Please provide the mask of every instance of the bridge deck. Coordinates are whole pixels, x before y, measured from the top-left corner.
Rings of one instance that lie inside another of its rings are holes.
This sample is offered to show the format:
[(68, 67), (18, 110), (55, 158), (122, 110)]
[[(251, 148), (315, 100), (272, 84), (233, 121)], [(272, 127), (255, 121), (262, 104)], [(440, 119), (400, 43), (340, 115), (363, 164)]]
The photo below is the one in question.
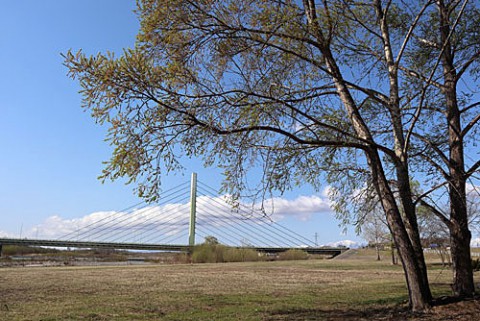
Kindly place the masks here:
[[(74, 241), (52, 240), (19, 239), (8, 238), (0, 238), (0, 250), (2, 245), (32, 246), (36, 246), (82, 248), (104, 248), (113, 249), (136, 250), (161, 251), (180, 252), (187, 252), (191, 250), (191, 247), (187, 245), (152, 244), (130, 243), (97, 242), (85, 241)], [(336, 256), (349, 249), (347, 248), (325, 247), (310, 247), (300, 248), (278, 247), (251, 247), (251, 249), (266, 253), (278, 253), (293, 249), (303, 250), (310, 254), (318, 254)]]

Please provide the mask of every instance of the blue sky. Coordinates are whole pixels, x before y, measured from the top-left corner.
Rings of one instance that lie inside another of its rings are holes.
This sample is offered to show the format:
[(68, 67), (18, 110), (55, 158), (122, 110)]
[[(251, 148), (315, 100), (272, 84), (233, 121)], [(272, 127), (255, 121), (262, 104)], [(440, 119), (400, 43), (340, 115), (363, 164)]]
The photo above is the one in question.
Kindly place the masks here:
[[(96, 125), (89, 115), (81, 109), (78, 83), (67, 77), (61, 54), (70, 49), (74, 51), (81, 49), (88, 54), (107, 51), (121, 52), (122, 48), (132, 46), (138, 29), (138, 21), (133, 11), (136, 1), (118, 0), (84, 0), (80, 1), (46, 0), (38, 1), (17, 0), (3, 3), (0, 13), (0, 111), (0, 145), (3, 153), (0, 159), (0, 210), (1, 216), (0, 233), (16, 236), (25, 236), (37, 226), (47, 229), (53, 217), (66, 222), (86, 217), (94, 213), (104, 211), (117, 211), (139, 202), (132, 190), (134, 186), (127, 186), (121, 181), (102, 183), (96, 178), (101, 174), (102, 162), (109, 158), (111, 149), (104, 140), (106, 129)], [(325, 195), (315, 194), (306, 186), (288, 193), (283, 205), (291, 211), (281, 216), (283, 224), (313, 240), (316, 232), (320, 244), (348, 239), (363, 242), (351, 230), (345, 236), (330, 210), (318, 205), (319, 200), (324, 201)], [(204, 169), (196, 160), (185, 160), (186, 170), (184, 174), (165, 176), (163, 183), (166, 189), (188, 180), (192, 171), (198, 172), (198, 179), (215, 188), (219, 188), (221, 176), (216, 169)], [(292, 213), (292, 204), (297, 204), (301, 195), (305, 201), (303, 213)]]

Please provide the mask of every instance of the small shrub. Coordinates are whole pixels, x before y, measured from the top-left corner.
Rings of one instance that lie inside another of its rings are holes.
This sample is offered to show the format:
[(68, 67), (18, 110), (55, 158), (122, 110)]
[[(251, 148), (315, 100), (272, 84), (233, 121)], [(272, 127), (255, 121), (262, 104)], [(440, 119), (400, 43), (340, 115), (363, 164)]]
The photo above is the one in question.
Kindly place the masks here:
[(224, 258), (224, 254), (227, 248), (226, 246), (222, 245), (215, 245), (214, 247), (215, 259), (217, 263), (225, 262)]
[(227, 262), (250, 262), (259, 261), (263, 258), (260, 257), (258, 252), (252, 249), (242, 248), (227, 248), (224, 254), (224, 261)]
[(192, 263), (212, 263), (235, 262), (248, 262), (259, 261), (263, 259), (258, 253), (258, 252), (252, 249), (242, 248), (238, 248), (228, 247), (223, 245), (217, 244), (218, 245), (207, 244), (203, 244), (195, 247), (192, 256)]
[(279, 260), (304, 260), (308, 259), (308, 253), (305, 252), (305, 251), (294, 249), (292, 249), (285, 252), (280, 253), (278, 257)]
[(171, 259), (171, 262), (175, 264), (181, 264), (188, 263), (190, 262), (190, 258), (188, 254), (186, 253), (178, 253), (180, 254), (173, 255)]
[(211, 246), (203, 245), (202, 245), (195, 247), (195, 248), (192, 254), (192, 262), (195, 263), (212, 263), (216, 262), (215, 255), (213, 250)]
[(50, 248), (46, 248), (30, 246), (29, 246), (4, 245), (2, 250), (2, 254), (6, 256), (18, 255), (35, 254), (48, 254), (55, 253), (59, 252), (59, 250)]
[(192, 263), (219, 263), (224, 262), (224, 254), (226, 250), (226, 247), (222, 245), (203, 244), (194, 248), (192, 256)]

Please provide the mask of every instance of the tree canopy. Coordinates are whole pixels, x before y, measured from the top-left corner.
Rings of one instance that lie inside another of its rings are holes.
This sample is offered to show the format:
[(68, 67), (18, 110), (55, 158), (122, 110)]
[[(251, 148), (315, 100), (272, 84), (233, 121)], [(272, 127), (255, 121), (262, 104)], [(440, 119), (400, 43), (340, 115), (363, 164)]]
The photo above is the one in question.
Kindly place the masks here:
[[(431, 298), (416, 217), (416, 204), (429, 205), (448, 227), (458, 250), (452, 256), (460, 278), (454, 278), (458, 295), (468, 295), (474, 291), (472, 272), (468, 269), (470, 233), (466, 216), (466, 184), (470, 181), (475, 186), (475, 175), (480, 165), (475, 140), (480, 118), (477, 81), (480, 55), (480, 12), (476, 2), (449, 0), (414, 2), (391, 0), (354, 1), (230, 0), (140, 0), (137, 11), (141, 25), (136, 44), (118, 57), (110, 53), (87, 57), (81, 51), (65, 53), (65, 62), (71, 76), (79, 79), (82, 86), (83, 104), (100, 124), (109, 125), (108, 139), (115, 149), (101, 176), (105, 179), (127, 177), (136, 182), (140, 196), (153, 200), (158, 197), (162, 173), (180, 169), (182, 156), (202, 158), (206, 166), (220, 166), (225, 174), (224, 190), (237, 197), (253, 182), (248, 170), (260, 167), (263, 171), (253, 188), (261, 198), (270, 191), (282, 191), (306, 183), (318, 188), (326, 181), (331, 185), (337, 209), (345, 217), (352, 208), (350, 201), (370, 187), (379, 198), (404, 266), (412, 308), (418, 311), (428, 307)], [(435, 204), (446, 192), (451, 212), (442, 212)], [(425, 191), (424, 195), (414, 195), (410, 182), (413, 178), (420, 181)]]

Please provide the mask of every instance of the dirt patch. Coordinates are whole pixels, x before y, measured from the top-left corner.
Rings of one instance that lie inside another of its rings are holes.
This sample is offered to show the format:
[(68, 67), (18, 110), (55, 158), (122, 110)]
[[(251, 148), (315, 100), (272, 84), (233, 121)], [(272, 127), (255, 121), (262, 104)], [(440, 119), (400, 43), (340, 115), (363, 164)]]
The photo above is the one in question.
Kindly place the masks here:
[(393, 321), (398, 320), (421, 321), (463, 321), (478, 320), (480, 317), (480, 298), (473, 299), (457, 302), (448, 298), (437, 300), (435, 306), (427, 313), (412, 313), (405, 307), (400, 307), (388, 308), (384, 307), (374, 308), (367, 308), (363, 310), (355, 309), (349, 310), (343, 309), (325, 310), (319, 309), (297, 310), (296, 309), (281, 311), (277, 311), (265, 320), (272, 321), (278, 321), (282, 320), (297, 321), (319, 320), (324, 321)]
[(441, 299), (437, 300), (437, 304), (432, 309), (434, 315), (439, 316), (439, 318), (430, 320), (480, 320), (480, 297), (476, 297), (478, 298), (457, 302), (455, 302), (449, 298)]

